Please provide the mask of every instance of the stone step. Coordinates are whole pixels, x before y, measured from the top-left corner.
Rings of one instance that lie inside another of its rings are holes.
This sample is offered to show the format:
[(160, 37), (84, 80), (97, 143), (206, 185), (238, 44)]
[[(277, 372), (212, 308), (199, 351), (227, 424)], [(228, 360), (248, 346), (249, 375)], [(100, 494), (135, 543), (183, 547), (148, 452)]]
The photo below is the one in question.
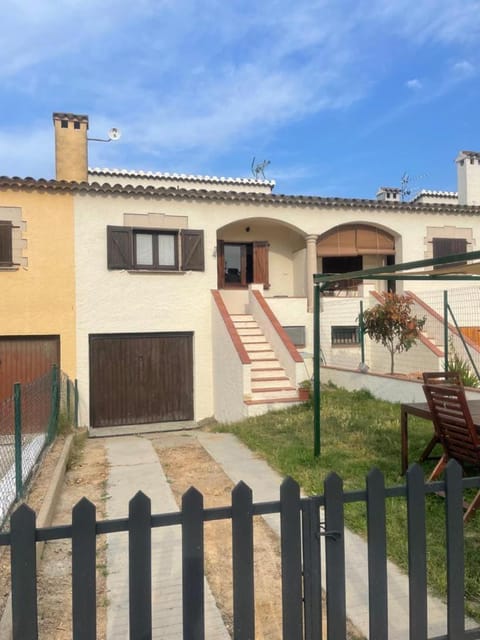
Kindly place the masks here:
[(270, 344), (264, 341), (262, 342), (246, 342), (242, 341), (247, 353), (255, 352), (266, 351), (273, 353)]
[(234, 325), (237, 330), (250, 329), (256, 329), (260, 331), (260, 329), (257, 323), (256, 322), (244, 321), (236, 321), (235, 320)]
[(264, 335), (259, 328), (251, 327), (253, 328), (243, 328), (237, 329), (237, 332), (239, 336), (260, 336), (264, 337)]
[(258, 379), (252, 377), (251, 382), (251, 389), (256, 391), (260, 389), (267, 389), (272, 390), (276, 389), (291, 388), (290, 382), (287, 376), (276, 378), (262, 378)]
[(251, 370), (252, 374), (264, 370), (281, 370), (278, 360), (276, 358), (264, 359), (253, 360), (251, 366)]
[(255, 322), (255, 321), (252, 315), (246, 314), (232, 314), (230, 316), (233, 322)]
[(296, 394), (298, 397), (297, 390), (289, 385), (273, 389), (268, 387), (266, 388), (251, 388), (251, 399), (256, 400), (269, 399), (267, 400), (276, 399), (282, 399), (294, 397)]
[(264, 343), (265, 341), (265, 337), (262, 333), (258, 335), (243, 335), (245, 336), (240, 335), (240, 337), (242, 344), (257, 343), (259, 342)]
[(275, 356), (273, 350), (269, 349), (260, 350), (256, 351), (249, 351), (247, 348), (247, 353), (252, 361), (254, 360), (273, 361), (277, 362), (278, 367), (278, 361)]

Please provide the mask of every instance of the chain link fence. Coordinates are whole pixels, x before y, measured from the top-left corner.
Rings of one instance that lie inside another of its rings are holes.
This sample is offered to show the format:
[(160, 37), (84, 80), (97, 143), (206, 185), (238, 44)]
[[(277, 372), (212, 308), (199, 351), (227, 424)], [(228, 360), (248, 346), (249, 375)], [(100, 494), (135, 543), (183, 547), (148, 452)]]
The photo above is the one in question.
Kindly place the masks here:
[(53, 441), (57, 432), (60, 414), (70, 424), (76, 424), (76, 410), (78, 403), (78, 395), (74, 383), (54, 366), (51, 371), (29, 383), (14, 385), (13, 396), (0, 401), (0, 525), (3, 523), (13, 503), (21, 497), (37, 462), (46, 445)]
[[(454, 361), (465, 363), (465, 367), (472, 370), (475, 375), (480, 371), (480, 287), (468, 287), (439, 291), (430, 291), (417, 294), (420, 299), (438, 314), (437, 318), (427, 313), (427, 321), (424, 330), (437, 346), (444, 351), (446, 347), (450, 364)], [(445, 319), (449, 328), (447, 335), (447, 342), (445, 346)]]

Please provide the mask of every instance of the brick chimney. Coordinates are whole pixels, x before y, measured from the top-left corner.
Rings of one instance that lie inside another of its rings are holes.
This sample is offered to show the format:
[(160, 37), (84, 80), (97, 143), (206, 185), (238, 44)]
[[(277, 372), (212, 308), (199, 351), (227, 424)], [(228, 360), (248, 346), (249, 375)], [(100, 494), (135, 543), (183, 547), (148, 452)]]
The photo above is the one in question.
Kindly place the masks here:
[(56, 179), (60, 180), (75, 181), (80, 182), (88, 180), (88, 153), (87, 144), (88, 116), (84, 115), (77, 115), (70, 113), (53, 113), (53, 119), (55, 131), (55, 151)]

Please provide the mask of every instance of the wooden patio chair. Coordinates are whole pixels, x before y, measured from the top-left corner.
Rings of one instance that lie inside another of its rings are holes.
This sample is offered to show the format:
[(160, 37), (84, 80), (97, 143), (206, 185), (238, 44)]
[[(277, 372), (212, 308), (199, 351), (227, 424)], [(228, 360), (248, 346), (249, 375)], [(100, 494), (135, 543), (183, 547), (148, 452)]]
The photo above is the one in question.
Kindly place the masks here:
[[(450, 459), (456, 459), (462, 466), (467, 465), (472, 466), (480, 474), (480, 438), (472, 418), (463, 386), (459, 385), (448, 386), (441, 384), (427, 384), (423, 386), (435, 428), (437, 437), (443, 447), (444, 452), (429, 479), (430, 482), (441, 473)], [(472, 501), (466, 508), (464, 518), (465, 522), (480, 504), (480, 490)]]
[[(422, 372), (424, 384), (438, 384), (457, 385), (461, 386), (462, 382), (458, 372), (443, 371)], [(434, 448), (439, 442), (436, 432), (434, 434), (422, 453), (419, 459), (419, 462), (423, 462), (431, 457), (430, 455)]]

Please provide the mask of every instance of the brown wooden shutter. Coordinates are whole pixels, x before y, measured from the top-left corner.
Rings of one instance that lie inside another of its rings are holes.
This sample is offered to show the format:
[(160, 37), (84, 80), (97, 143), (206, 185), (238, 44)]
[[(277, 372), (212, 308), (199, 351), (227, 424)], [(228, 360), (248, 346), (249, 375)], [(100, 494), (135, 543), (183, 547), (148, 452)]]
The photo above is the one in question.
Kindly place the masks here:
[[(433, 248), (433, 257), (436, 258), (444, 257), (450, 255), (461, 254), (467, 252), (467, 241), (463, 238), (432, 238)], [(452, 263), (452, 266), (466, 264), (466, 261)], [(441, 264), (439, 265), (435, 265), (434, 268), (442, 268), (446, 265)]]
[(223, 240), (217, 240), (217, 287), (222, 290), (225, 285), (225, 251), (224, 244)]
[(5, 265), (12, 265), (12, 225), (10, 221), (0, 221), (0, 264)]
[(131, 227), (125, 227), (107, 226), (107, 263), (109, 269), (131, 269), (133, 260), (133, 235)]
[(204, 271), (205, 269), (204, 252), (204, 234), (202, 230), (181, 230), (181, 239), (182, 259), (181, 270)]
[(253, 282), (259, 284), (263, 284), (266, 290), (270, 287), (269, 281), (268, 260), (268, 253), (269, 243), (265, 241), (253, 242)]

